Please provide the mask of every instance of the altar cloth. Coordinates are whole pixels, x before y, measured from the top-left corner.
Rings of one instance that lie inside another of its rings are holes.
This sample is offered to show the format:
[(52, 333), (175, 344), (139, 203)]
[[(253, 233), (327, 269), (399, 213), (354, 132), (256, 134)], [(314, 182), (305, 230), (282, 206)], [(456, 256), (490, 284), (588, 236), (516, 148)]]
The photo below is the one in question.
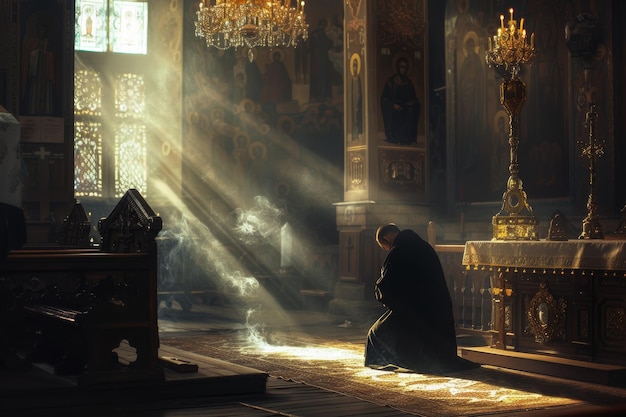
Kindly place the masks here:
[(557, 241), (539, 240), (541, 241), (466, 241), (462, 264), (469, 267), (474, 266), (505, 267), (560, 269), (602, 270), (609, 271), (626, 271), (626, 241), (608, 240), (579, 240)]

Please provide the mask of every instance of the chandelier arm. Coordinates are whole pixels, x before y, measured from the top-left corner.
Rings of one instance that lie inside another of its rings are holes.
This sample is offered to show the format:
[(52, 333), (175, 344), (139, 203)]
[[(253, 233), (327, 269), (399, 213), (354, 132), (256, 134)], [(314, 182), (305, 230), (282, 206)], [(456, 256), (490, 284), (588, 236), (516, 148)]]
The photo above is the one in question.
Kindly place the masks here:
[(308, 26), (304, 12), (305, 2), (301, 0), (296, 2), (296, 6), (292, 8), (290, 0), (279, 1), (233, 0), (218, 0), (213, 4), (207, 4), (207, 0), (202, 0), (199, 4), (195, 26), (195, 33), (197, 37), (204, 38), (208, 47), (214, 47), (220, 49), (246, 47), (250, 49), (257, 47), (295, 47), (300, 40), (306, 40), (308, 36)]

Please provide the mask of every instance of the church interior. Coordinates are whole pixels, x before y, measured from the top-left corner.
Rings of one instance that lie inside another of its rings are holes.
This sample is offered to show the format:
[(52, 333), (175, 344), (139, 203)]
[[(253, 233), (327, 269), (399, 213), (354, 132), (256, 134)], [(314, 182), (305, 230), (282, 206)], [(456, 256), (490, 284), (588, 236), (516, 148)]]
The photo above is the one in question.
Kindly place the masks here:
[[(617, 416), (626, 414), (626, 109), (626, 38), (618, 29), (626, 17), (626, 4), (618, 0), (316, 0), (306, 1), (213, 0), (0, 0), (0, 303), (0, 409), (3, 415), (54, 415), (387, 416)], [(459, 355), (482, 367), (445, 376), (378, 371), (363, 367), (363, 350), (368, 328), (385, 309), (375, 298), (375, 287), (386, 253), (376, 245), (376, 229), (387, 222), (415, 231), (434, 248), (441, 262), (452, 302)]]

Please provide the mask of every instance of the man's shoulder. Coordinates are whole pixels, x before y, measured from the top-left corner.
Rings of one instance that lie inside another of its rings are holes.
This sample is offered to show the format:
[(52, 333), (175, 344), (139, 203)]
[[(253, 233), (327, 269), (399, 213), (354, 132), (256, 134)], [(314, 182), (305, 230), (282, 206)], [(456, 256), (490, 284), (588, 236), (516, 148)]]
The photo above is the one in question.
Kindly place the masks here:
[(421, 236), (414, 231), (410, 229), (406, 229), (399, 232), (394, 242), (394, 243), (399, 244), (420, 244), (425, 241), (421, 238)]
[(403, 249), (399, 252), (403, 253), (408, 252), (422, 256), (426, 256), (437, 255), (433, 247), (417, 233), (411, 230), (404, 230), (399, 233), (394, 241), (394, 245)]

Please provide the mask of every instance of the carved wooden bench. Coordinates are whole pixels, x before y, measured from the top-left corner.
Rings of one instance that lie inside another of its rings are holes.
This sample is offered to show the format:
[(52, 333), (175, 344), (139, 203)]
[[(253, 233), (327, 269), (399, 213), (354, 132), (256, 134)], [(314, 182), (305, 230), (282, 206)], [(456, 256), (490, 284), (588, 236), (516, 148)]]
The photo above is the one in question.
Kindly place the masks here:
[[(136, 190), (128, 190), (107, 218), (101, 219), (98, 224), (101, 240), (99, 248), (84, 248), (28, 249), (12, 251), (0, 267), (3, 284), (1, 290), (13, 298), (15, 307), (9, 312), (24, 331), (22, 341), (32, 339), (34, 347), (27, 357), (32, 361), (52, 364), (56, 373), (77, 375), (79, 383), (96, 383), (110, 381), (164, 378), (158, 359), (159, 340), (157, 322), (157, 258), (155, 237), (162, 228), (161, 218), (156, 215)], [(121, 365), (115, 352), (123, 341), (136, 350), (136, 359), (127, 366)]]

